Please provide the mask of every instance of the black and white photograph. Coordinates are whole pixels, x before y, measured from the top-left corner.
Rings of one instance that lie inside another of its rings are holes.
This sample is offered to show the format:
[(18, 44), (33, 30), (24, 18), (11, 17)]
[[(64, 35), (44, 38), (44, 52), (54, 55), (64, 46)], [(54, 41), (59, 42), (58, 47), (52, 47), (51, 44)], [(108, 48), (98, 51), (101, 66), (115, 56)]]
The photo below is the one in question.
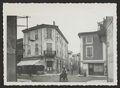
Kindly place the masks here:
[(3, 65), (4, 74), (3, 72), (4, 80), (4, 85), (117, 85), (117, 3), (3, 3), (3, 24), (4, 56), (3, 62), (4, 66)]

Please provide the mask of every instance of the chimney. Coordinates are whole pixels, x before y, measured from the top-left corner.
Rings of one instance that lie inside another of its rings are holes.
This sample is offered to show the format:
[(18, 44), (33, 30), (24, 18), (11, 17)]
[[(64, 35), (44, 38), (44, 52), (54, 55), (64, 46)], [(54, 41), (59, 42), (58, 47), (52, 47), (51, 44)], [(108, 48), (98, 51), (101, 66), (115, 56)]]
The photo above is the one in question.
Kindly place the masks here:
[(53, 21), (53, 25), (55, 25), (55, 21)]

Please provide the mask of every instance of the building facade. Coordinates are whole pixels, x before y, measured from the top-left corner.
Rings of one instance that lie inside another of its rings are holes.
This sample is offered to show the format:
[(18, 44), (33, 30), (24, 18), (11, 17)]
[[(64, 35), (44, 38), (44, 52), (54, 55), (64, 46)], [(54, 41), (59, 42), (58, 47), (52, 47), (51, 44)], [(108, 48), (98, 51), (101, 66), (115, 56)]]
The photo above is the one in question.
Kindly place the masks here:
[(76, 54), (73, 54), (72, 57), (72, 66), (73, 74), (77, 74), (76, 75), (80, 73), (79, 70), (80, 72), (80, 53)]
[(85, 72), (86, 76), (93, 75), (105, 75), (106, 63), (106, 58), (104, 58), (104, 55), (103, 50), (104, 44), (98, 34), (100, 32), (96, 31), (94, 32), (89, 32), (79, 33), (78, 35), (80, 39), (80, 54), (81, 52), (80, 58), (80, 62), (81, 70), (84, 75)]
[(105, 19), (106, 23), (106, 26), (105, 24), (107, 39), (106, 37), (107, 41), (107, 46), (108, 44), (107, 48), (107, 52), (108, 58), (107, 56), (108, 63), (107, 61), (108, 65), (108, 81), (110, 81), (110, 82), (114, 80), (114, 74), (113, 69), (114, 71), (114, 66), (113, 61), (114, 63), (114, 59), (113, 55), (114, 57), (113, 50), (113, 17), (106, 17), (106, 21)]
[[(26, 68), (30, 65), (36, 69), (35, 73), (36, 72), (43, 70), (48, 73), (54, 73), (52, 72), (58, 73), (56, 72), (61, 72), (61, 69), (65, 66), (65, 62), (67, 58), (68, 60), (68, 42), (67, 40), (62, 33), (58, 27), (59, 26), (54, 25), (43, 24), (39, 25), (32, 27), (28, 29), (23, 30), (24, 36), (23, 40), (23, 44), (24, 52), (22, 62), (19, 63), (18, 66), (22, 66), (25, 61), (28, 62), (28, 66), (26, 62), (25, 66), (26, 64)], [(32, 62), (32, 64), (29, 63)]]
[(73, 52), (69, 50), (68, 53), (68, 65), (69, 73), (72, 74), (72, 56)]
[(69, 73), (71, 74), (75, 74), (74, 75), (80, 74), (80, 53), (75, 54), (74, 55), (72, 51), (69, 51), (68, 54), (68, 59), (69, 57), (68, 62), (69, 66), (68, 64)]
[(19, 63), (23, 57), (23, 51), (24, 53), (23, 48), (23, 38), (19, 38), (21, 39), (17, 39), (17, 43), (16, 54), (16, 60), (17, 58), (16, 62)]
[(114, 59), (113, 55), (114, 57), (113, 50), (113, 35), (114, 37), (113, 32), (113, 17), (110, 17), (108, 16), (104, 19), (103, 19), (102, 23), (99, 23), (100, 27), (100, 32), (102, 32), (98, 35), (100, 36), (104, 36), (101, 34), (104, 34), (102, 33), (104, 30), (105, 34), (104, 33), (105, 36), (104, 40), (105, 38), (104, 44), (105, 42), (105, 45), (106, 49), (105, 47), (104, 52), (106, 53), (106, 57), (105, 55), (106, 59), (107, 63), (106, 62), (107, 69), (107, 73), (108, 81), (110, 81), (110, 82), (114, 80), (113, 77), (114, 79), (113, 75), (114, 77), (114, 71), (113, 73), (114, 68), (113, 61), (114, 63)]

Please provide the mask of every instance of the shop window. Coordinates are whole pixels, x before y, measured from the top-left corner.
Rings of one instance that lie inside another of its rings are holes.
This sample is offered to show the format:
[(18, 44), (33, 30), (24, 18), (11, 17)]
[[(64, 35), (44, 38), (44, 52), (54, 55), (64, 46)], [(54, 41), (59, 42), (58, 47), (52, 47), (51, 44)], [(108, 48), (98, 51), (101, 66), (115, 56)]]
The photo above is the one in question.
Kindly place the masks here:
[(89, 64), (89, 75), (104, 75), (104, 65), (102, 64), (97, 63), (95, 64)]
[(103, 72), (104, 70), (103, 69), (103, 65), (99, 64), (95, 64), (94, 67), (94, 72)]

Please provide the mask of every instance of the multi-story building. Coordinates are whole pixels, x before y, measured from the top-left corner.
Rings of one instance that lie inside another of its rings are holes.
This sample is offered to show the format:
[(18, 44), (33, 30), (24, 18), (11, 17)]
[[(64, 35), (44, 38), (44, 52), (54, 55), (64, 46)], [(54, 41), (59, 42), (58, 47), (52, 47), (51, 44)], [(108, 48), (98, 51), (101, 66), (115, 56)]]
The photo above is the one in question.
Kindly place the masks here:
[(104, 59), (103, 50), (104, 44), (98, 34), (99, 32), (97, 31), (93, 31), (95, 32), (89, 32), (79, 33), (78, 35), (80, 39), (80, 53), (81, 53), (80, 57), (81, 55), (80, 60), (81, 58), (80, 62), (82, 63), (80, 63), (82, 70), (82, 72), (85, 72), (87, 76), (90, 75), (105, 75), (106, 59), (105, 57)]
[(113, 17), (109, 17), (107, 16), (103, 21), (98, 23), (98, 31), (92, 32), (79, 33), (78, 36), (80, 37), (80, 41), (81, 45), (80, 43), (81, 61), (80, 60), (82, 69), (86, 71), (87, 75), (107, 75), (108, 79), (108, 81), (113, 81), (114, 79), (114, 71), (113, 73), (114, 68), (113, 61), (114, 63), (113, 55), (114, 57), (113, 50), (113, 35), (114, 37), (113, 32)]
[(23, 30), (24, 35), (23, 42), (24, 52), (22, 61), (19, 64), (18, 62), (18, 66), (23, 66), (27, 69), (28, 66), (30, 66), (34, 67), (34, 71), (36, 69), (35, 73), (41, 70), (43, 70), (47, 72), (61, 72), (63, 66), (65, 66), (65, 62), (67, 58), (68, 60), (68, 42), (66, 38), (65, 38), (63, 34), (60, 30), (55, 24), (51, 25), (46, 24), (42, 24), (40, 25), (39, 25)]
[(69, 50), (68, 53), (68, 65), (69, 73), (71, 73), (72, 67), (72, 54), (73, 52)]
[(68, 59), (69, 57), (68, 62), (69, 66), (68, 64), (69, 72), (69, 73), (74, 74), (79, 74), (80, 72), (80, 53), (75, 54), (74, 55), (72, 51), (69, 51), (68, 54)]
[(108, 54), (107, 58), (108, 70), (108, 81), (113, 81), (114, 79), (114, 73), (113, 69), (114, 71), (114, 66), (113, 61), (114, 63), (114, 59), (113, 55), (114, 57), (113, 50), (113, 17), (106, 17), (105, 22), (104, 26), (105, 24), (106, 34), (107, 36), (106, 37), (107, 41), (106, 39), (107, 43), (107, 56)]
[[(113, 35), (114, 37), (113, 32), (113, 17), (111, 17), (107, 16), (103, 21), (99, 23), (100, 29), (99, 36), (106, 41), (103, 41), (105, 45), (103, 46), (105, 46), (104, 51), (104, 53), (107, 55), (105, 56), (107, 63), (106, 62), (107, 66), (106, 64), (107, 68), (107, 71), (108, 81), (113, 81), (114, 79), (113, 80), (114, 76), (113, 78), (114, 73), (114, 71), (113, 73), (114, 67), (113, 63), (114, 61), (113, 62), (114, 58), (113, 55), (114, 57), (113, 50)], [(103, 36), (104, 33), (105, 36)]]

